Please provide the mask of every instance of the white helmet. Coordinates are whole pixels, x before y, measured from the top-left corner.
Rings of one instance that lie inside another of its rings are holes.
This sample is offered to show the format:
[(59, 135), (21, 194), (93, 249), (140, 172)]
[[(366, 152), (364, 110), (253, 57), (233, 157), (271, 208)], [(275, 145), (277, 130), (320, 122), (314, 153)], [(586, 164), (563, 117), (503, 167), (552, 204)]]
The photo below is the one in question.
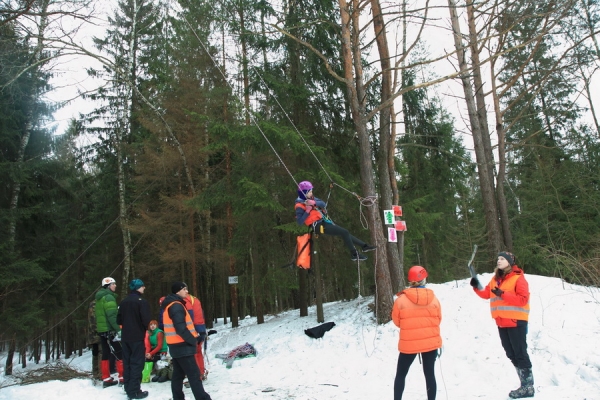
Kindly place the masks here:
[(117, 282), (111, 277), (105, 277), (107, 278), (103, 278), (102, 281), (101, 286), (104, 286), (109, 285)]

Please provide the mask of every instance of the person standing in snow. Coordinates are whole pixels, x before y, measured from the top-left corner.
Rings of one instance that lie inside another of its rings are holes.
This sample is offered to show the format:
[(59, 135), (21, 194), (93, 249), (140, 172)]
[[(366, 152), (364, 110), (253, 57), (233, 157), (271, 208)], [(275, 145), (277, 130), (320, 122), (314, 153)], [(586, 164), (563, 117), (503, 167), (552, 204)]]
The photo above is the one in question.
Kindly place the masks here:
[(200, 370), (196, 362), (195, 355), (197, 351), (197, 346), (202, 339), (195, 329), (193, 321), (185, 306), (184, 300), (188, 295), (188, 286), (183, 282), (173, 282), (171, 289), (171, 293), (162, 301), (164, 330), (170, 354), (172, 358), (173, 370), (171, 381), (171, 389), (174, 400), (184, 400), (183, 385), (184, 376), (188, 377), (189, 383), (196, 400), (211, 400), (209, 394), (205, 392), (201, 379)]
[(142, 399), (148, 397), (148, 391), (141, 391), (141, 383), (143, 370), (145, 362), (145, 339), (146, 331), (151, 319), (151, 312), (148, 302), (141, 297), (145, 290), (145, 285), (141, 279), (133, 279), (129, 284), (130, 294), (120, 303), (117, 318), (117, 322), (122, 325), (122, 335), (121, 339), (123, 356), (124, 374), (124, 387), (129, 399)]
[(405, 386), (405, 381), (410, 367), (417, 355), (421, 356), (426, 383), (427, 400), (432, 400), (436, 398), (437, 387), (434, 370), (435, 362), (442, 343), (440, 332), (440, 325), (442, 316), (440, 303), (432, 290), (425, 288), (426, 280), (428, 273), (422, 266), (412, 266), (408, 273), (409, 287), (398, 294), (392, 309), (392, 319), (395, 325), (400, 328), (398, 347), (399, 353), (396, 376), (394, 383), (394, 400), (401, 400)]
[(527, 281), (522, 270), (515, 264), (515, 257), (512, 253), (504, 251), (498, 254), (497, 265), (492, 278), (486, 287), (481, 290), (477, 289), (482, 286), (476, 276), (471, 279), (470, 284), (477, 295), (484, 299), (490, 299), (491, 314), (497, 323), (501, 343), (507, 356), (516, 369), (521, 385), (518, 389), (509, 392), (509, 398), (523, 398), (534, 397), (534, 381), (532, 371), (532, 365), (528, 354), (526, 337), (528, 329), (528, 320), (530, 308), (529, 301), (530, 295)]
[(312, 226), (315, 233), (342, 237), (345, 245), (350, 252), (352, 261), (362, 261), (367, 260), (367, 257), (357, 251), (366, 252), (372, 251), (377, 248), (370, 245), (351, 235), (349, 231), (342, 227), (337, 225), (327, 216), (326, 203), (313, 195), (313, 186), (311, 182), (307, 181), (303, 181), (298, 184), (298, 196), (295, 202), (295, 209), (296, 221), (300, 225)]
[(95, 313), (96, 300), (95, 299), (89, 304), (88, 311), (88, 318), (87, 341), (87, 346), (91, 349), (92, 353), (92, 375), (94, 379), (101, 378), (100, 368), (101, 370), (100, 364), (98, 359), (100, 342), (100, 337), (97, 332), (96, 314)]
[(184, 300), (186, 308), (191, 317), (196, 331), (199, 335), (199, 342), (197, 346), (197, 350), (195, 355), (195, 359), (200, 371), (201, 380), (206, 380), (207, 378), (208, 372), (205, 367), (204, 358), (202, 348), (207, 335), (204, 314), (200, 300), (196, 297), (188, 293), (187, 297)]
[[(100, 336), (102, 349), (101, 372), (103, 383), (103, 388), (109, 387), (118, 384), (123, 378), (123, 369), (122, 354), (120, 340), (121, 329), (117, 321), (117, 311), (118, 309), (115, 296), (116, 282), (112, 277), (106, 277), (101, 281), (102, 287), (95, 295), (96, 304), (95, 309), (98, 336)], [(110, 372), (110, 357), (111, 353), (116, 359), (115, 363), (119, 378), (119, 382), (112, 378)]]

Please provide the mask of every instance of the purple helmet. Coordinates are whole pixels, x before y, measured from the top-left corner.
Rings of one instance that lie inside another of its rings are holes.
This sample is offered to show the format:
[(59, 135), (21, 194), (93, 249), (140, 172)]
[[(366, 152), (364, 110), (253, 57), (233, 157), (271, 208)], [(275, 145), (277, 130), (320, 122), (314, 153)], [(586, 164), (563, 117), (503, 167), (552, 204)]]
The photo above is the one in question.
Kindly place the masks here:
[(309, 190), (313, 189), (313, 186), (311, 182), (307, 181), (303, 181), (298, 184), (298, 186), (299, 190), (308, 192)]

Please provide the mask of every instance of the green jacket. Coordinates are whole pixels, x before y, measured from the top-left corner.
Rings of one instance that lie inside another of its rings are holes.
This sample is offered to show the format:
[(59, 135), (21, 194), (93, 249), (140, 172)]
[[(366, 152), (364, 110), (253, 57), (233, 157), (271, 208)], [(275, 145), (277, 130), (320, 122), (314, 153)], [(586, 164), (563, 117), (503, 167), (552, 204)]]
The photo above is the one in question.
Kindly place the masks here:
[(101, 288), (96, 294), (95, 298), (96, 300), (96, 305), (95, 309), (96, 317), (97, 331), (98, 333), (113, 332), (120, 332), (121, 329), (117, 323), (117, 316), (118, 308), (114, 292), (107, 288)]
[(148, 330), (148, 335), (150, 346), (150, 350), (153, 350), (157, 345), (158, 339), (157, 337), (159, 332), (164, 334), (163, 335), (162, 347), (159, 352), (165, 353), (168, 352), (168, 346), (166, 340), (166, 336), (165, 336), (163, 331), (157, 328), (154, 331)]

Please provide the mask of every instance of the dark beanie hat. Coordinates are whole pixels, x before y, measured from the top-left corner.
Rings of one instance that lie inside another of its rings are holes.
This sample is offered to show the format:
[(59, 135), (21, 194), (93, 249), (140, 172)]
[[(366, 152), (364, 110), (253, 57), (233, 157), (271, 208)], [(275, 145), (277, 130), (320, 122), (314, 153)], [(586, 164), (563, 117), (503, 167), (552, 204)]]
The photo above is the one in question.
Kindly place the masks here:
[(498, 256), (502, 256), (504, 258), (508, 261), (510, 266), (516, 265), (515, 264), (515, 257), (512, 253), (503, 251), (498, 254)]
[(143, 281), (140, 279), (133, 279), (129, 284), (129, 289), (133, 291), (136, 290), (140, 289), (141, 287), (145, 286)]
[(171, 289), (172, 293), (174, 294), (178, 293), (182, 289), (187, 287), (187, 284), (183, 282), (173, 282)]

